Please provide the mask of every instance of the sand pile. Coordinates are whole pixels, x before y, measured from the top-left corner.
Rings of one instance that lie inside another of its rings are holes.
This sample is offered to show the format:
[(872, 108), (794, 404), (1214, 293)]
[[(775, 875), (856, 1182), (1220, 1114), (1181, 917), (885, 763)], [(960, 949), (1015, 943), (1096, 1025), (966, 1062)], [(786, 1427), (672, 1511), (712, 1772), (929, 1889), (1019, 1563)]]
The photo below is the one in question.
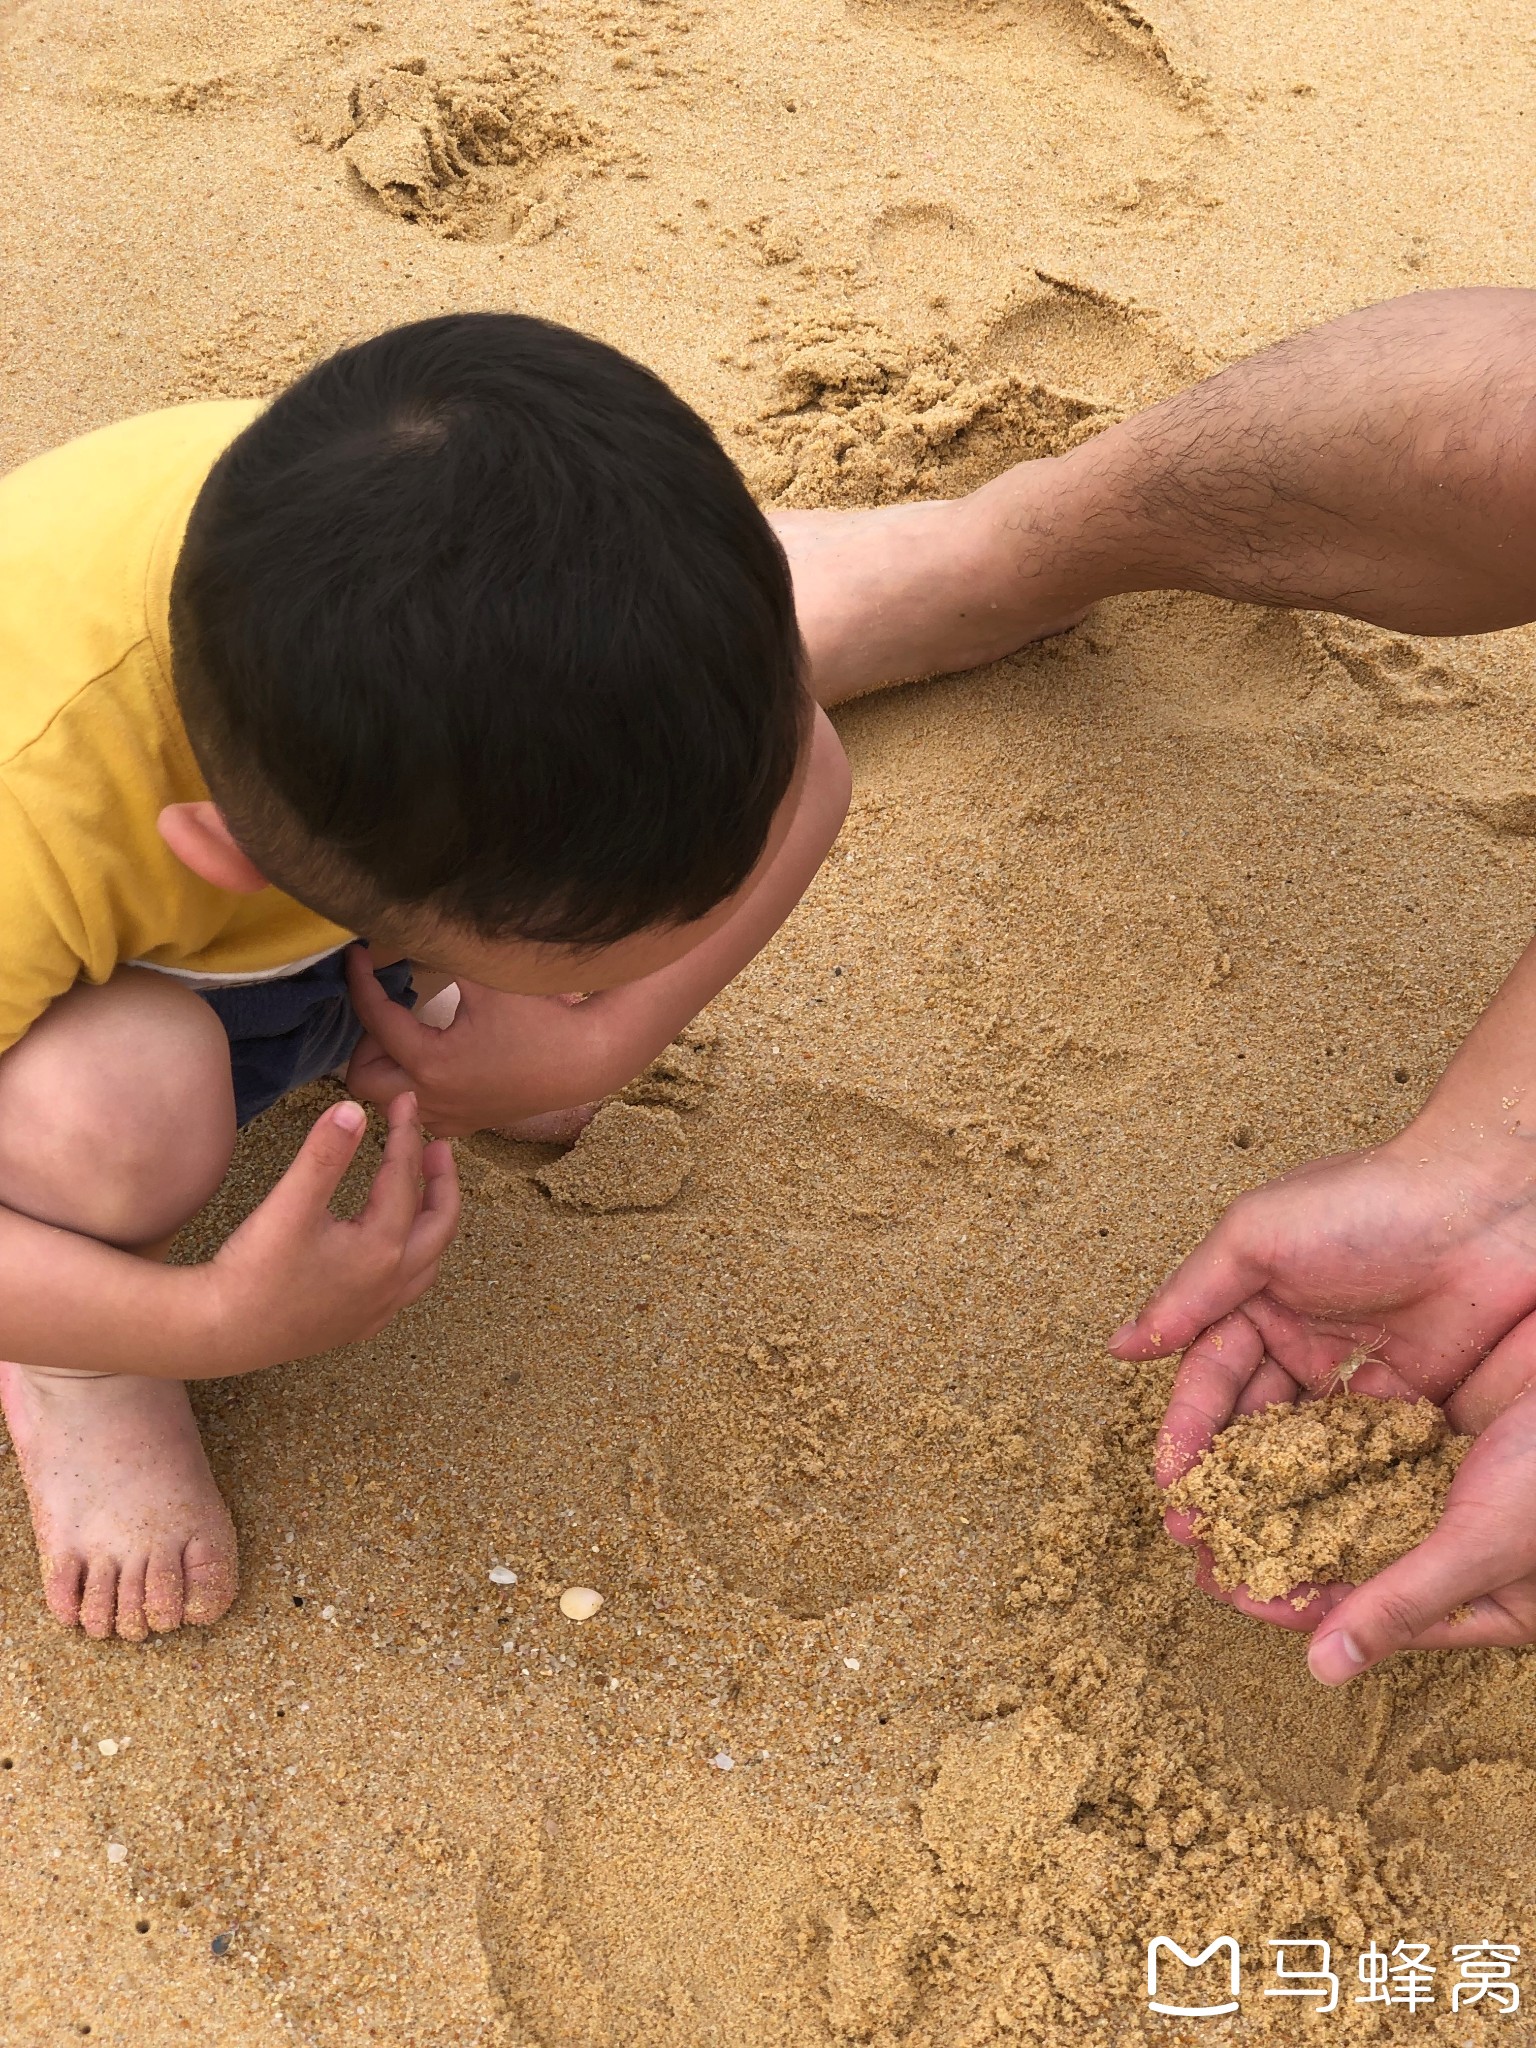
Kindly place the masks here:
[(1259, 1600), (1278, 1598), (1304, 1586), (1359, 1582), (1382, 1570), (1429, 1534), (1443, 1511), (1447, 1492), (1472, 1439), (1455, 1435), (1432, 1402), (1385, 1401), (1340, 1392), (1313, 1403), (1276, 1406), (1233, 1422), (1219, 1434), (1207, 1455), (1170, 1490), (1170, 1504), (1194, 1514), (1194, 1534), (1210, 1550), (1214, 1577), (1223, 1588), (1245, 1587)]
[[(1306, 1679), (1302, 1645), (1207, 1601), (1161, 1528), (1149, 1457), (1170, 1374), (1108, 1365), (1100, 1340), (1245, 1185), (1400, 1127), (1529, 935), (1536, 787), (1530, 635), (1440, 644), (1187, 598), (1128, 598), (990, 671), (841, 711), (857, 792), (839, 847), (792, 926), (625, 1101), (612, 1152), (465, 1141), (466, 1223), (435, 1292), (371, 1345), (196, 1395), (244, 1548), (241, 1599), (218, 1630), (134, 1649), (60, 1637), (42, 1616), (14, 1461), (0, 1467), (0, 1907), (6, 1930), (3, 2048), (90, 2038), (91, 2048), (663, 2048), (1131, 2048), (1177, 2035), (1147, 2008), (1146, 1942), (1241, 1940), (1243, 2040), (1293, 2043), (1296, 2003), (1262, 1995), (1282, 1935), (1329, 1940), (1342, 2001), (1304, 2031), (1377, 2048), (1521, 2039), (1528, 2018), (1450, 2009), (1455, 1943), (1536, 1940), (1536, 1664), (1505, 1651), (1410, 1659), (1335, 1696)], [(456, 308), (505, 305), (578, 323), (645, 358), (702, 409), (765, 497), (814, 505), (962, 490), (1016, 455), (1046, 453), (1311, 318), (1423, 285), (1527, 281), (1533, 41), (1521, 1), (1240, 7), (1207, 0), (338, 0), (23, 0), (1, 26), (0, 461), (174, 398), (272, 391), (323, 350), (389, 323)], [(327, 1094), (319, 1088), (250, 1131), (233, 1182), (181, 1249), (201, 1254), (269, 1187)], [(1426, 1943), (1439, 1974), (1431, 2007), (1353, 2003), (1367, 1944)], [(558, 1612), (568, 1586), (605, 1596), (586, 1623)]]

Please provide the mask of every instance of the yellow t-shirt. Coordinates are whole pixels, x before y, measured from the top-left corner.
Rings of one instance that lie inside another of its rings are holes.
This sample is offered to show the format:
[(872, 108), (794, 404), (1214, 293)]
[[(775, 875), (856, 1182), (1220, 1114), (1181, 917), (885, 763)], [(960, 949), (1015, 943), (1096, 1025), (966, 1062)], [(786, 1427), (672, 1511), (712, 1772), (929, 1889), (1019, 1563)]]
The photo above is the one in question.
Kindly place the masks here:
[(0, 1053), (15, 1043), (53, 1000), (80, 979), (103, 984), (120, 964), (141, 963), (205, 987), (255, 981), (294, 971), (346, 942), (351, 935), (272, 887), (250, 896), (224, 892), (190, 873), (162, 842), (155, 823), (164, 805), (209, 797), (172, 695), (168, 621), (171, 574), (196, 494), (218, 454), (261, 408), (252, 402), (215, 401), (158, 411), (89, 434), (0, 477)]

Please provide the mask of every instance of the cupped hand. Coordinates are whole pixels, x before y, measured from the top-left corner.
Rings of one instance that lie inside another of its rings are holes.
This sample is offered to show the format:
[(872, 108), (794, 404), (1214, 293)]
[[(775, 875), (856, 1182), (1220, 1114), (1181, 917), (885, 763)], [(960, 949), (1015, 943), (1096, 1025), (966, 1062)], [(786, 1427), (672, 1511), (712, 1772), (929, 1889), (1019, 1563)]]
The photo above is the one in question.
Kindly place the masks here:
[(442, 1141), (425, 1145), (413, 1096), (405, 1092), (390, 1103), (385, 1154), (360, 1214), (343, 1222), (328, 1207), (358, 1147), (367, 1118), (359, 1103), (343, 1102), (318, 1119), (286, 1174), (197, 1276), (208, 1292), (209, 1364), (219, 1373), (245, 1372), (372, 1336), (431, 1285), (459, 1218), (459, 1190), (450, 1147)]
[(456, 1137), (587, 1104), (595, 1091), (590, 1084), (602, 1053), (596, 1010), (569, 997), (508, 994), (459, 976), (457, 1005), (446, 1029), (424, 1022), (387, 996), (375, 977), (366, 947), (352, 946), (345, 957), (352, 1002), (365, 1031), (348, 1067), (347, 1086), (359, 1100), (383, 1104), (408, 1091), (416, 1096), (423, 1122), (439, 1137)]
[(1361, 1586), (1322, 1588), (1295, 1624), (1315, 1630), (1307, 1661), (1315, 1678), (1339, 1685), (1398, 1652), (1536, 1642), (1536, 1322), (1536, 1316), (1521, 1323), (1446, 1404), (1452, 1426), (1476, 1437), (1452, 1483), (1442, 1516), (1427, 1539)]
[(1536, 1214), (1525, 1191), (1509, 1195), (1469, 1164), (1423, 1150), (1411, 1129), (1386, 1146), (1318, 1160), (1236, 1199), (1202, 1243), (1109, 1343), (1122, 1359), (1150, 1359), (1184, 1351), (1158, 1446), (1157, 1477), (1166, 1487), (1193, 1465), (1233, 1415), (1330, 1388), (1346, 1378), (1353, 1392), (1444, 1400), (1536, 1304)]
[(1422, 1149), (1411, 1130), (1389, 1146), (1320, 1160), (1238, 1199), (1203, 1243), (1110, 1343), (1121, 1357), (1148, 1358), (1185, 1348), (1158, 1443), (1157, 1481), (1167, 1488), (1195, 1463), (1230, 1418), (1279, 1402), (1315, 1397), (1346, 1381), (1352, 1391), (1390, 1398), (1427, 1397), (1443, 1405), (1454, 1428), (1480, 1436), (1454, 1481), (1445, 1516), (1427, 1541), (1365, 1585), (1298, 1588), (1291, 1597), (1264, 1602), (1216, 1584), (1188, 1513), (1169, 1512), (1169, 1533), (1198, 1550), (1198, 1583), (1216, 1599), (1281, 1628), (1316, 1632), (1309, 1659), (1316, 1677), (1337, 1684), (1399, 1650), (1530, 1640), (1536, 1623), (1536, 1500), (1536, 1361), (1536, 1227), (1523, 1194), (1503, 1194), (1490, 1177)]

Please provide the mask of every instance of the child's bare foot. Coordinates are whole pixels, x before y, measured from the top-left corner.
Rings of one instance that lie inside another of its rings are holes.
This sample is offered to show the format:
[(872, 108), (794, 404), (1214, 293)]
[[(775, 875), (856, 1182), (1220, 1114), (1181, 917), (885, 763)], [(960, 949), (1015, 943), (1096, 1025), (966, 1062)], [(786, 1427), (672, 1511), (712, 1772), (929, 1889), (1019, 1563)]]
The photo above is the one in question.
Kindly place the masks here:
[[(982, 492), (969, 498), (853, 511), (782, 511), (770, 516), (792, 567), (797, 614), (810, 657), (812, 693), (825, 706), (888, 683), (984, 665), (1027, 643), (1068, 629), (1084, 615), (1085, 606), (1051, 584), (1044, 559), (1054, 551), (1040, 548), (1039, 574), (1030, 575), (1029, 525), (1019, 472), (1013, 472), (1013, 501), (1005, 512)], [(1038, 486), (1044, 500), (1054, 462), (1025, 465), (1042, 473)]]
[(115, 1634), (134, 1642), (182, 1624), (211, 1624), (231, 1605), (237, 1586), (236, 1543), (232, 1521), (213, 1481), (182, 1382), (133, 1376), (72, 1374), (0, 1363), (0, 1399), (30, 1499), (47, 1605), (57, 1620), (100, 1640)]

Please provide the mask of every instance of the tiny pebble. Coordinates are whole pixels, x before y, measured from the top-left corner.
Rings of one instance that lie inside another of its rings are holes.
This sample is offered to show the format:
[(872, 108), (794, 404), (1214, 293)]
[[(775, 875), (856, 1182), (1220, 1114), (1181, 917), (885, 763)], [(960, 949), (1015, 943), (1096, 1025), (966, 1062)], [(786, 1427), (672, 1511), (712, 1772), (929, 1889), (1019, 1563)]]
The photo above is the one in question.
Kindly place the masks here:
[(334, 1606), (328, 1605), (321, 1609), (321, 1618), (329, 1622), (335, 1618), (336, 1610)]
[(106, 1738), (99, 1741), (97, 1746), (101, 1755), (109, 1758), (118, 1754), (119, 1744), (115, 1739)]
[(603, 1597), (601, 1593), (589, 1587), (569, 1587), (561, 1594), (558, 1603), (560, 1612), (568, 1619), (575, 1621), (584, 1621), (594, 1616), (603, 1604)]
[(714, 1767), (722, 1771), (729, 1771), (734, 1768), (734, 1760), (729, 1753), (722, 1751), (712, 1757), (711, 1762)]
[(121, 1864), (127, 1860), (128, 1852), (125, 1845), (117, 1842), (109, 1842), (106, 1846), (106, 1858), (110, 1864)]
[(845, 1668), (851, 1671), (857, 1671), (861, 1668), (859, 1659), (855, 1657), (845, 1657), (843, 1661)]
[(222, 1957), (228, 1953), (233, 1939), (233, 1934), (229, 1932), (224, 1932), (213, 1937), (210, 1945), (212, 1953), (216, 1956)]
[(497, 1565), (490, 1568), (488, 1575), (490, 1582), (494, 1584), (508, 1586), (517, 1584), (517, 1576), (516, 1572), (503, 1565)]

